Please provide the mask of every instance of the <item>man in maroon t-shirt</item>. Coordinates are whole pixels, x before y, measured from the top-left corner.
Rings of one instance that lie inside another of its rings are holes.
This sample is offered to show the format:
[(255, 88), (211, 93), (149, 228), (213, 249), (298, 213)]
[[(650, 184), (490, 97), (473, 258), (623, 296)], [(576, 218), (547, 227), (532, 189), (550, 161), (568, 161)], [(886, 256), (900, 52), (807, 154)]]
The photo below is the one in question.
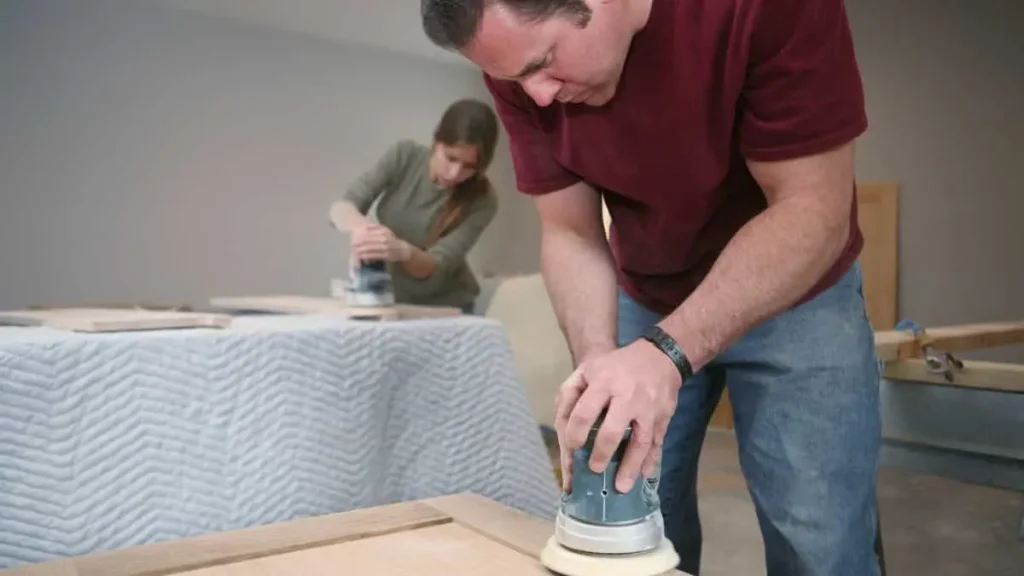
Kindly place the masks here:
[[(481, 68), (509, 137), (518, 188), (533, 197), (542, 225), (541, 261), (545, 282), (578, 369), (558, 392), (556, 422), (568, 490), (570, 451), (583, 445), (592, 424), (605, 412), (590, 466), (602, 472), (629, 423), (634, 429), (616, 479), (616, 489), (629, 491), (639, 474), (653, 475), (660, 457), (660, 494), (667, 535), (682, 555), (681, 569), (697, 573), (702, 542), (694, 489), (697, 462), (707, 423), (724, 387), (731, 392), (742, 466), (759, 516), (769, 575), (869, 575), (877, 572), (875, 478), (880, 436), (877, 365), (856, 262), (863, 241), (856, 219), (853, 142), (866, 128), (863, 92), (843, 0), (421, 0), (424, 31), (438, 45), (458, 51)], [(602, 198), (612, 217), (610, 242), (605, 239), (601, 215)]]

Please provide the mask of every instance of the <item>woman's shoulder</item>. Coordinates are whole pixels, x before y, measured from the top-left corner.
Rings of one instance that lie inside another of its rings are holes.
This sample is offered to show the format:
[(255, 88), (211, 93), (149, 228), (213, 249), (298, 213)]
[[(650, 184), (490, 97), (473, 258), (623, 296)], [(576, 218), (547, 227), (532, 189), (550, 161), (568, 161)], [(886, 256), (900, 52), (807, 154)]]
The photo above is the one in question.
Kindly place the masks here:
[(427, 156), (429, 153), (429, 147), (422, 143), (410, 138), (406, 138), (397, 141), (391, 146), (390, 153), (394, 154), (405, 159), (413, 159)]

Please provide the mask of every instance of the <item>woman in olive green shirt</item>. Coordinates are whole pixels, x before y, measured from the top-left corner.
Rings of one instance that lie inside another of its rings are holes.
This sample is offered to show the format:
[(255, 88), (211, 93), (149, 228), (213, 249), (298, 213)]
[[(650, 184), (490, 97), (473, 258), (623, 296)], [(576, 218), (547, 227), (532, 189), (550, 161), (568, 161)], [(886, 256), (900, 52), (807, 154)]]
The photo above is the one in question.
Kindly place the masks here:
[[(354, 261), (386, 261), (391, 272), (396, 302), (413, 304), (455, 306), (471, 312), (480, 288), (465, 259), (466, 255), (492, 220), (497, 210), (497, 197), (485, 173), (492, 159), (498, 133), (498, 123), (494, 112), (487, 104), (473, 99), (455, 101), (447, 108), (435, 130), (433, 144), (428, 146), (409, 140), (400, 141), (390, 147), (374, 166), (349, 187), (342, 199), (331, 206), (330, 217), (336, 228), (351, 233), (351, 255)], [(376, 201), (378, 224), (371, 221), (365, 216)]]

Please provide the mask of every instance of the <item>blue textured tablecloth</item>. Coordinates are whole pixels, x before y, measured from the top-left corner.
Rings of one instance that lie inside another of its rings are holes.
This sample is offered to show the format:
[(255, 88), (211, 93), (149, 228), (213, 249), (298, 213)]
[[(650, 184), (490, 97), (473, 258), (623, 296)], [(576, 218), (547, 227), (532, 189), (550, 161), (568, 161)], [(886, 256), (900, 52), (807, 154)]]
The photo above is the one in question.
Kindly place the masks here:
[(173, 330), (106, 334), (78, 334), (42, 328), (0, 327), (0, 568), (33, 562), (469, 490), (547, 519), (555, 516), (558, 491), (539, 431), (517, 377), (511, 351), (499, 323), (475, 317), (376, 323), (315, 316), (239, 316), (230, 329)]

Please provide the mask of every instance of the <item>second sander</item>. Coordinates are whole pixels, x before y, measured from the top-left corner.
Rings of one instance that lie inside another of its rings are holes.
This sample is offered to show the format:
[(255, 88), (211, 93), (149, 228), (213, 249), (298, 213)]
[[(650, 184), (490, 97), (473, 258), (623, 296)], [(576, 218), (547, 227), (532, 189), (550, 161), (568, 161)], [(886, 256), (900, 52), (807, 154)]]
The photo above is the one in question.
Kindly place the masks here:
[(382, 308), (394, 306), (395, 302), (393, 290), (392, 278), (385, 261), (371, 261), (355, 264), (350, 270), (349, 282), (345, 287), (345, 298), (348, 306), (356, 308)]
[(332, 278), (331, 286), (332, 296), (344, 300), (349, 318), (358, 319), (389, 320), (398, 318), (392, 278), (385, 261), (372, 261), (368, 262), (356, 262), (351, 265), (347, 282)]
[(603, 473), (592, 472), (589, 463), (597, 432), (603, 420), (603, 414), (592, 428), (583, 448), (574, 451), (569, 492), (562, 495), (554, 532), (541, 554), (541, 563), (551, 571), (566, 576), (657, 576), (674, 570), (680, 559), (671, 542), (666, 538), (657, 490), (659, 477), (657, 473), (651, 478), (638, 478), (629, 492), (621, 493), (614, 488), (615, 478), (632, 433), (632, 426), (628, 427), (623, 438)]

